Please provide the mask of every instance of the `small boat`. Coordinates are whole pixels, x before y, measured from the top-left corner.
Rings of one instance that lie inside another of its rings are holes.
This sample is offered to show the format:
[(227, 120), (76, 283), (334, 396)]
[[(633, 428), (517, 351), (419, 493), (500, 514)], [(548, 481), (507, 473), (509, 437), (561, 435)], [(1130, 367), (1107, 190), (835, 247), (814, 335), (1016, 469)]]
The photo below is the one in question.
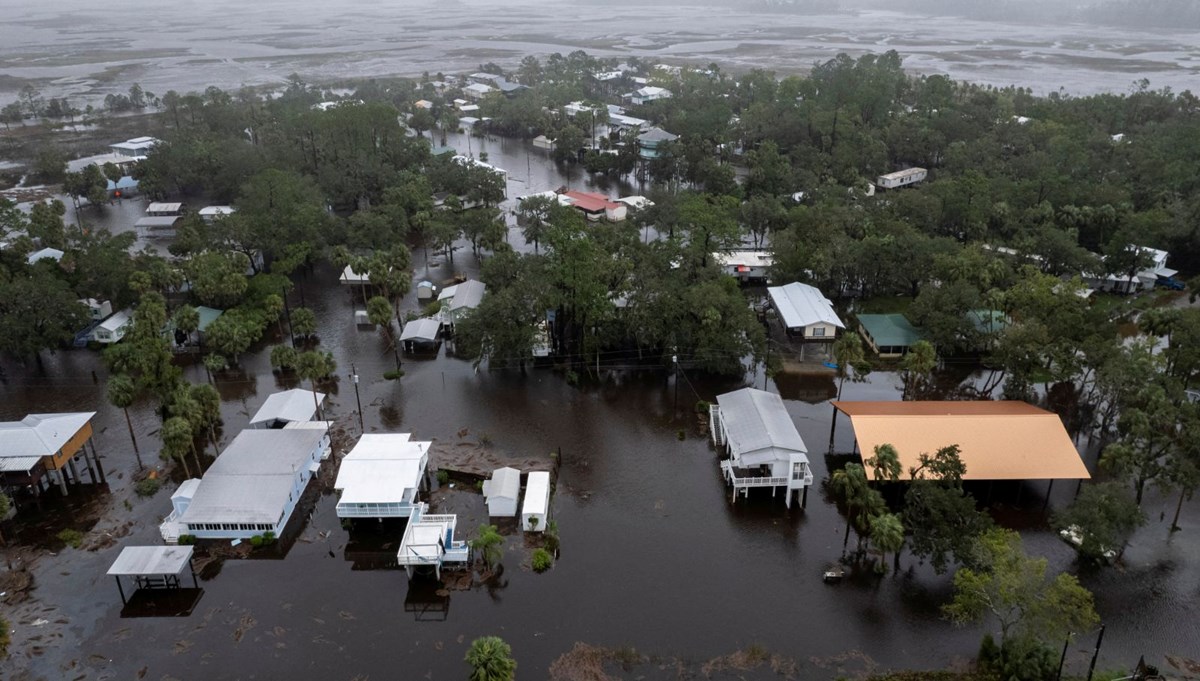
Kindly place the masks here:
[(830, 583), (836, 583), (841, 581), (845, 574), (844, 569), (840, 566), (835, 565), (827, 568), (823, 574), (823, 581)]

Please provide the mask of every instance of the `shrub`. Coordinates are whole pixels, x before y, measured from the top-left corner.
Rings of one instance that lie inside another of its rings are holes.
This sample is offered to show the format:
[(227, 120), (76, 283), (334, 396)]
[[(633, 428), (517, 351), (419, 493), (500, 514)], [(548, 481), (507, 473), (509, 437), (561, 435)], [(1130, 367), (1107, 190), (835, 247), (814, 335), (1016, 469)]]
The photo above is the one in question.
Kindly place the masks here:
[(471, 667), (470, 681), (512, 681), (515, 677), (516, 664), (511, 655), (511, 647), (500, 638), (493, 636), (486, 636), (474, 640), (471, 645), (464, 659)]
[(276, 534), (272, 531), (267, 531), (263, 533), (262, 538), (263, 545), (269, 545), (275, 543), (276, 539)]
[(444, 485), (448, 483), (450, 479), (449, 471), (444, 470), (438, 470), (436, 474), (436, 478), (439, 484)]
[(141, 497), (152, 497), (158, 492), (161, 486), (161, 481), (156, 478), (146, 478), (137, 482), (134, 487), (135, 493)]
[(8, 654), (8, 648), (11, 642), (10, 635), (10, 628), (8, 622), (2, 617), (0, 617), (0, 659), (6, 658)]
[(405, 375), (405, 372), (401, 370), (389, 370), (384, 372), (383, 377), (387, 380), (396, 380), (400, 378)]
[(263, 545), (263, 535), (254, 535), (248, 540), (252, 547), (257, 548)]
[(686, 438), (686, 431), (682, 429), (679, 429), (676, 434), (677, 439), (680, 441), (684, 441)]
[(487, 447), (492, 446), (493, 442), (492, 437), (487, 433), (483, 433), (479, 435), (479, 441), (482, 446)]
[(178, 537), (177, 544), (183, 546), (189, 545), (193, 545), (196, 543), (197, 539), (196, 535), (190, 534), (182, 534)]
[(698, 400), (695, 405), (695, 411), (701, 414), (707, 414), (710, 409), (711, 403), (705, 400)]
[(532, 555), (532, 566), (534, 571), (540, 573), (549, 569), (553, 564), (553, 557), (551, 553), (544, 548), (537, 548)]
[(554, 554), (558, 553), (560, 542), (558, 531), (557, 520), (548, 520), (543, 536), (543, 540), (547, 549)]
[(77, 530), (68, 528), (57, 533), (56, 537), (68, 546), (72, 548), (77, 549), (81, 546), (83, 538), (83, 534)]

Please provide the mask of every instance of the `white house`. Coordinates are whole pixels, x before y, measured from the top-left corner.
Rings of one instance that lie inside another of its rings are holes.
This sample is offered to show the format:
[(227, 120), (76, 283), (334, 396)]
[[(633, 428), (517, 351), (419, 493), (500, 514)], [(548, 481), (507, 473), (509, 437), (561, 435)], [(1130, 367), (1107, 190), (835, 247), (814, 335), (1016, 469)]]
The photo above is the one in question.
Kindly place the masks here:
[(545, 530), (548, 519), (549, 507), (549, 472), (543, 471), (535, 471), (528, 474), (524, 503), (522, 507), (521, 518), (522, 529), (526, 531), (541, 532)]
[(112, 305), (110, 300), (100, 301), (93, 298), (79, 299), (80, 303), (88, 307), (89, 311), (89, 316), (92, 321), (100, 321), (112, 315)]
[(801, 494), (802, 506), (806, 504), (807, 488), (813, 484), (814, 477), (809, 465), (806, 446), (794, 425), (779, 395), (751, 388), (718, 395), (717, 404), (710, 406), (710, 432), (715, 445), (724, 449), (729, 457), (720, 463), (723, 476), (731, 488), (734, 502), (740, 492), (745, 497), (752, 488), (771, 488), (773, 495), (782, 487), (785, 491), (785, 504), (789, 509), (793, 493)]
[(281, 535), (308, 483), (320, 466), (321, 455), (330, 445), (327, 431), (314, 429), (281, 429), (277, 430), (246, 430), (239, 433), (217, 458), (201, 479), (192, 484), (185, 483), (172, 497), (173, 511), (159, 528), (166, 541), (177, 540), (180, 534), (189, 534), (201, 538), (224, 539), (245, 539), (268, 532)]
[(145, 157), (148, 153), (159, 141), (152, 137), (143, 136), (135, 138), (122, 142), (111, 144), (110, 148), (115, 155), (129, 159), (140, 159)]
[(477, 307), (480, 303), (486, 290), (486, 285), (476, 280), (467, 280), (462, 283), (444, 288), (437, 298), (443, 304), (437, 319), (443, 323), (454, 325)]
[(418, 505), (418, 495), (424, 481), (429, 459), (428, 452), (432, 441), (412, 441), (410, 433), (394, 434), (364, 434), (341, 462), (334, 488), (340, 495), (336, 508), (338, 518), (364, 518), (409, 517)]
[(491, 479), (484, 481), (482, 491), (485, 497), (489, 515), (493, 517), (516, 517), (520, 491), (520, 471), (510, 467), (505, 467), (494, 470)]
[(655, 86), (645, 86), (628, 94), (624, 97), (631, 105), (642, 105), (651, 102), (672, 97), (672, 92), (664, 88)]
[(928, 172), (925, 168), (914, 167), (878, 176), (875, 184), (880, 188), (885, 189), (893, 189), (912, 185), (920, 182), (926, 179)]
[(830, 301), (816, 288), (807, 284), (794, 282), (783, 286), (769, 287), (768, 292), (771, 304), (779, 316), (783, 326), (789, 335), (799, 335), (805, 340), (834, 340), (839, 329), (846, 328), (834, 310)]
[(1085, 283), (1093, 290), (1121, 293), (1135, 293), (1139, 291), (1152, 289), (1160, 279), (1169, 279), (1179, 273), (1165, 264), (1170, 254), (1166, 251), (1130, 244), (1127, 248), (1137, 251), (1149, 261), (1148, 266), (1131, 275), (1127, 273), (1106, 275), (1086, 273), (1082, 275)]
[(405, 349), (411, 351), (419, 344), (428, 345), (437, 344), (441, 324), (438, 320), (430, 318), (423, 318), (406, 322), (401, 334), (400, 343)]
[(151, 216), (181, 216), (183, 204), (178, 202), (151, 202), (146, 209), (146, 215)]
[(250, 427), (261, 429), (283, 429), (288, 423), (311, 421), (316, 417), (318, 411), (317, 404), (323, 404), (326, 398), (325, 394), (302, 389), (293, 389), (271, 394), (250, 420)]
[(732, 250), (724, 252), (713, 252), (712, 257), (714, 262), (720, 266), (725, 273), (736, 278), (742, 283), (749, 281), (761, 281), (767, 279), (769, 269), (773, 263), (773, 256), (769, 251), (747, 250)]
[(65, 254), (63, 250), (47, 247), (38, 250), (30, 254), (27, 258), (27, 263), (31, 265), (42, 260), (53, 260), (59, 263)]
[(397, 553), (397, 564), (404, 567), (409, 577), (412, 577), (415, 567), (433, 567), (436, 575), (440, 579), (441, 568), (447, 564), (462, 566), (467, 565), (470, 559), (470, 549), (467, 541), (455, 539), (457, 516), (453, 514), (427, 514), (428, 506), (421, 502), (410, 516)]
[(126, 334), (133, 323), (132, 310), (126, 309), (118, 312), (106, 319), (97, 326), (93, 334), (93, 339), (97, 342), (104, 344), (118, 343)]
[(206, 206), (198, 211), (199, 216), (207, 223), (211, 223), (218, 219), (231, 215), (236, 212), (235, 208), (228, 206)]
[(474, 83), (463, 88), (463, 93), (468, 99), (479, 100), (491, 93), (497, 91), (494, 87), (480, 83)]

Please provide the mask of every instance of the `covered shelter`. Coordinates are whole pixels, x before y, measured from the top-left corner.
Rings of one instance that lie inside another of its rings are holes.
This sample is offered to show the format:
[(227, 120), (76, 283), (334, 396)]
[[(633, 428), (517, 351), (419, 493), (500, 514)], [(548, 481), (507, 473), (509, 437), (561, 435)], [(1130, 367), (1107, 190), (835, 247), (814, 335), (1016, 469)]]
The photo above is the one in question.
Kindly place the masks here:
[(418, 504), (418, 495), (424, 480), (429, 460), (428, 451), (433, 442), (413, 441), (408, 433), (364, 434), (341, 462), (333, 489), (341, 493), (335, 510), (339, 518), (364, 518), (409, 517)]
[(805, 340), (834, 340), (839, 329), (845, 329), (844, 325), (834, 310), (831, 303), (820, 290), (810, 285), (798, 282), (794, 282), (783, 286), (768, 287), (768, 293), (772, 306), (776, 311), (788, 336), (798, 335)]
[(523, 531), (541, 532), (545, 531), (549, 511), (550, 475), (548, 471), (535, 471), (529, 473), (521, 516), (521, 523)]
[(483, 482), (482, 491), (485, 497), (489, 515), (493, 517), (515, 517), (517, 513), (517, 507), (520, 494), (520, 471), (510, 467), (502, 467), (494, 471), (491, 478)]
[(318, 412), (318, 405), (323, 404), (327, 396), (324, 394), (302, 389), (292, 389), (271, 394), (250, 420), (251, 427), (272, 429), (282, 428), (288, 423), (314, 420)]
[(858, 314), (857, 318), (860, 331), (869, 346), (881, 358), (897, 358), (907, 353), (913, 344), (922, 339), (920, 332), (901, 314)]
[(198, 583), (192, 566), (193, 546), (130, 546), (123, 549), (106, 573), (115, 578), (123, 604), (128, 604), (121, 577), (132, 577), (135, 589), (181, 589), (180, 575), (187, 569), (191, 576), (194, 588), (198, 588)]
[(807, 448), (778, 394), (750, 388), (746, 388), (717, 396), (717, 404), (710, 406), (710, 431), (715, 445), (724, 449), (729, 458), (721, 462), (722, 475), (733, 490), (733, 500), (739, 492), (746, 497), (750, 488), (771, 487), (774, 494), (780, 487), (785, 488), (785, 503), (789, 508), (793, 491), (802, 495), (801, 504), (806, 504), (806, 490), (814, 481), (807, 455)]
[(876, 446), (890, 443), (898, 452), (903, 478), (911, 478), (910, 469), (918, 466), (920, 453), (931, 454), (946, 446), (957, 445), (965, 468), (964, 481), (1087, 479), (1091, 477), (1058, 414), (1019, 401), (839, 401), (833, 403), (836, 409), (850, 418), (860, 456), (864, 459), (872, 457)]
[(437, 343), (441, 325), (438, 320), (430, 318), (423, 318), (415, 320), (406, 323), (401, 334), (400, 341), (406, 350), (412, 351), (415, 345), (422, 344), (428, 345)]

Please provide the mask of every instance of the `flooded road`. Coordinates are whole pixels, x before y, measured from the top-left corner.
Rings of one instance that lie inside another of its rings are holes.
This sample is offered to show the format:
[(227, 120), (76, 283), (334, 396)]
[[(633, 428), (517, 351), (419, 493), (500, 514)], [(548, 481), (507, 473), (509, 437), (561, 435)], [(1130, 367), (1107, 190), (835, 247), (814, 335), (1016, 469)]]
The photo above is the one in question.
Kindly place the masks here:
[(899, 50), (910, 70), (999, 86), (1018, 85), (1042, 94), (1062, 89), (1073, 94), (1128, 90), (1132, 82), (1148, 77), (1154, 87), (1195, 90), (1200, 69), (1200, 35), (1193, 31), (1146, 31), (1079, 25), (1045, 27), (878, 11), (852, 11), (821, 15), (661, 3), (612, 8), (605, 3), (392, 0), (384, 3), (359, 0), (336, 2), (268, 0), (252, 4), (225, 0), (151, 8), (136, 0), (115, 0), (99, 5), (78, 0), (57, 0), (39, 5), (11, 3), (0, 27), (0, 75), (0, 90), (14, 97), (26, 78), (38, 82), (46, 96), (70, 96), (73, 104), (100, 103), (106, 93), (125, 93), (134, 81), (155, 93), (282, 83), (292, 72), (319, 81), (471, 70), (490, 60), (512, 67), (524, 56), (583, 49), (598, 57), (636, 57), (706, 66), (714, 61), (727, 69), (767, 68), (783, 74), (800, 72), (837, 54)]
[[(692, 404), (743, 384), (686, 375), (677, 398), (665, 368), (609, 372), (577, 389), (553, 371), (478, 373), (444, 344), (437, 358), (406, 358), (400, 382), (382, 379), (395, 360), (382, 333), (353, 326), (354, 298), (326, 265), (300, 280), (291, 304), (307, 303), (318, 316), (321, 346), (334, 353), (340, 367), (328, 414), (353, 437), (359, 432), (353, 388), (346, 376), (356, 364), (367, 432), (412, 432), (416, 438), (451, 442), (487, 440), (500, 453), (564, 452), (552, 511), (562, 538), (562, 559), (544, 575), (528, 570), (528, 550), (510, 535), (500, 583), (439, 596), (428, 582), (411, 585), (399, 569), (355, 569), (362, 549), (336, 519), (332, 495), (319, 498), (298, 540), (282, 560), (229, 560), (202, 586), (205, 591), (190, 618), (122, 619), (119, 593), (104, 571), (122, 545), (159, 543), (156, 522), (170, 510), (171, 485), (145, 502), (131, 495), (127, 481), (134, 465), (123, 416), (104, 402), (101, 383), (106, 374), (97, 354), (82, 350), (47, 356), (44, 371), (7, 364), (0, 395), (0, 418), (13, 419), (35, 411), (96, 410), (97, 443), (112, 481), (112, 512), (91, 534), (131, 521), (128, 533), (108, 548), (46, 556), (38, 566), (35, 597), (51, 609), (48, 621), (62, 620), (60, 645), (31, 654), (29, 622), (19, 622), (14, 655), (0, 670), (27, 671), (27, 678), (211, 678), (377, 679), (397, 677), (462, 678), (462, 656), (473, 637), (496, 633), (511, 643), (524, 678), (538, 678), (578, 641), (606, 647), (633, 647), (658, 661), (636, 667), (631, 677), (676, 678), (676, 661), (691, 670), (718, 656), (756, 644), (795, 660), (804, 678), (829, 678), (870, 669), (939, 667), (974, 657), (981, 628), (957, 629), (939, 617), (938, 607), (948, 599), (951, 582), (905, 556), (901, 575), (859, 575), (835, 587), (821, 582), (822, 569), (840, 556), (844, 520), (815, 487), (805, 509), (788, 509), (764, 492), (731, 505), (711, 447), (699, 431)], [(1156, 661), (1166, 654), (1199, 656), (1200, 503), (1185, 506), (1184, 531), (1169, 539), (1159, 512), (1175, 501), (1152, 496), (1145, 505), (1152, 517), (1125, 554), (1126, 567), (1083, 575), (1109, 628), (1099, 667), (1131, 666), (1142, 653)], [(225, 423), (221, 441), (227, 443), (271, 392), (295, 383), (271, 373), (265, 349), (246, 354), (239, 370), (218, 377)], [(818, 481), (826, 476), (832, 379), (825, 375), (782, 379), (788, 409), (809, 447)], [(1043, 483), (1024, 488), (1023, 511), (1000, 507), (1006, 521), (1020, 527), (1030, 553), (1048, 556), (1054, 568), (1071, 569), (1073, 552), (1038, 523)], [(845, 399), (899, 399), (898, 378), (878, 371), (868, 383), (845, 385)], [(159, 422), (146, 403), (131, 410), (144, 457), (153, 460)], [(482, 497), (456, 494), (448, 511), (482, 519)], [(1067, 669), (1082, 674), (1088, 662), (1090, 634), (1072, 646)], [(470, 275), (477, 268), (467, 249), (462, 249), (453, 269)], [(1057, 485), (1052, 505), (1068, 504), (1075, 486)], [(853, 436), (842, 418), (836, 448), (849, 450)], [(204, 369), (191, 365), (187, 378), (205, 382)], [(444, 266), (430, 270), (435, 282), (448, 276)], [(411, 294), (403, 308), (417, 309)]]

